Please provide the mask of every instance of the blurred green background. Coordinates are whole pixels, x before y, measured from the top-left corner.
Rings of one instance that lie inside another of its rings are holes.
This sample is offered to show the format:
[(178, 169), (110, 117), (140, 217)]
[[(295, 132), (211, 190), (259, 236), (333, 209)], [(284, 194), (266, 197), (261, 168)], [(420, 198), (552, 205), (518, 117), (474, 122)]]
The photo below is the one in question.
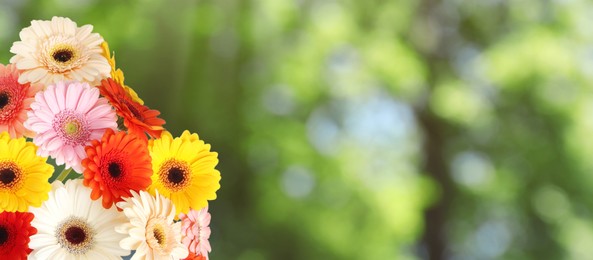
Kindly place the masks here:
[(590, 259), (593, 246), (593, 87), (593, 2), (582, 0), (291, 0), (110, 0), (0, 0), (0, 63), (7, 63), (10, 57), (9, 48), (32, 19), (50, 20), (53, 15), (70, 17), (80, 25), (89, 24), (108, 41), (127, 80), (151, 108), (160, 110), (169, 130), (178, 136), (185, 128), (197, 133), (219, 153), (222, 180), (218, 200), (211, 202), (213, 259)]

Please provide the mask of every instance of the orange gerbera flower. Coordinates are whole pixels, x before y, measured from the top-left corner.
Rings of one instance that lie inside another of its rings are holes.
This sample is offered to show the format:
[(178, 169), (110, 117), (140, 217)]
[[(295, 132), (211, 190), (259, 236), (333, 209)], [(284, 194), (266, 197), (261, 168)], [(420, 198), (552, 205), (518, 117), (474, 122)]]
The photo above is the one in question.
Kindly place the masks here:
[(159, 137), (164, 129), (162, 125), (166, 122), (157, 116), (161, 113), (156, 110), (152, 110), (146, 106), (140, 104), (134, 101), (132, 97), (125, 91), (121, 85), (110, 78), (102, 80), (101, 85), (98, 87), (102, 95), (108, 99), (110, 103), (114, 106), (118, 115), (123, 118), (125, 127), (127, 128), (129, 132), (135, 134), (144, 139), (147, 140), (145, 133), (155, 138)]
[(84, 177), (83, 185), (92, 188), (91, 199), (96, 200), (102, 196), (102, 203), (103, 207), (108, 209), (116, 202), (123, 201), (123, 197), (131, 197), (131, 190), (137, 191), (144, 190), (151, 184), (152, 166), (147, 146), (147, 142), (139, 138), (133, 134), (127, 134), (123, 132), (114, 133), (112, 129), (108, 129), (103, 136), (100, 142), (96, 140), (92, 141), (91, 145), (85, 148), (88, 157), (81, 162), (85, 169), (83, 173)]

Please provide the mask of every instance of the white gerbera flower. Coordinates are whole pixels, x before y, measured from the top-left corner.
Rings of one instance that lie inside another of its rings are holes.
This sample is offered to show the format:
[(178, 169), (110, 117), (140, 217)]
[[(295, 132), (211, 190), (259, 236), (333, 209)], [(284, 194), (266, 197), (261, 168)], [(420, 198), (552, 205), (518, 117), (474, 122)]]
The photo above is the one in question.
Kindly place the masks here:
[(146, 190), (139, 193), (132, 191), (132, 198), (124, 198), (124, 201), (116, 204), (119, 207), (123, 209), (125, 215), (129, 218), (129, 222), (118, 226), (114, 229), (118, 232), (128, 236), (120, 242), (120, 246), (125, 249), (136, 250), (135, 255), (130, 259), (181, 259), (187, 257), (189, 253), (188, 249), (181, 243), (181, 222), (174, 223), (175, 212), (175, 208), (171, 201), (161, 195), (157, 191), (154, 198)]
[(30, 27), (22, 29), (20, 33), (20, 40), (14, 43), (9, 51), (15, 54), (10, 60), (21, 72), (19, 83), (23, 84), (28, 82), (35, 83), (41, 83), (45, 85), (54, 84), (61, 81), (73, 81), (86, 82), (93, 86), (98, 85), (102, 79), (107, 78), (110, 74), (111, 68), (107, 60), (102, 54), (101, 43), (105, 40), (97, 33), (92, 33), (93, 25), (86, 25), (79, 27), (71, 19), (60, 17), (53, 17), (51, 21), (45, 21), (33, 20)]
[(113, 207), (107, 210), (103, 208), (100, 201), (95, 201), (90, 199), (91, 190), (83, 185), (81, 179), (67, 181), (65, 185), (58, 181), (52, 183), (52, 190), (49, 194), (49, 199), (42, 204), (40, 208), (30, 207), (29, 211), (35, 215), (31, 225), (37, 229), (38, 233), (32, 236), (29, 245), (33, 251), (29, 256), (33, 259), (119, 259), (123, 256), (129, 255), (131, 251), (120, 248), (118, 242), (126, 236), (115, 232), (114, 227), (127, 222), (126, 216)]

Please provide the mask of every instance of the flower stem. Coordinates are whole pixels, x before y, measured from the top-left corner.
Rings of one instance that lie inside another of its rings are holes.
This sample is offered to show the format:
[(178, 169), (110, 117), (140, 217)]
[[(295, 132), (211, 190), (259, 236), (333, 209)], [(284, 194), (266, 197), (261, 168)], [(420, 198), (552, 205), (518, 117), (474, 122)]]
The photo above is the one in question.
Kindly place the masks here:
[(72, 170), (72, 168), (67, 168), (69, 169), (64, 169), (56, 178), (56, 180), (60, 180), (58, 181), (64, 182), (66, 178)]

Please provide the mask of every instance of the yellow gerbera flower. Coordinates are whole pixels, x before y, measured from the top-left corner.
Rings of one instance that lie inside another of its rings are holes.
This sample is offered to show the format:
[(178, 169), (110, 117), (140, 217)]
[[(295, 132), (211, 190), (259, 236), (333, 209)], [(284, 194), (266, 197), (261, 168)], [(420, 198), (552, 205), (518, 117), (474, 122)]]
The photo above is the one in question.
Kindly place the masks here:
[(101, 45), (102, 50), (103, 50), (102, 54), (108, 61), (111, 67), (111, 76), (114, 81), (121, 85), (124, 89), (130, 96), (133, 100), (143, 105), (144, 103), (142, 99), (138, 95), (132, 88), (124, 84), (125, 78), (122, 70), (116, 67), (115, 54), (111, 55), (108, 44), (105, 40)]
[(51, 165), (46, 163), (47, 158), (36, 156), (37, 147), (32, 142), (26, 142), (25, 138), (11, 139), (6, 131), (0, 134), (0, 212), (4, 211), (11, 212), (18, 211), (22, 212), (27, 211), (29, 206), (39, 207), (43, 201), (48, 200), (48, 194), (51, 189), (48, 179), (51, 177), (54, 169)]
[(200, 209), (208, 205), (207, 200), (212, 200), (216, 199), (216, 192), (220, 187), (219, 181), (221, 180), (220, 172), (214, 168), (218, 164), (217, 152), (210, 152), (210, 145), (201, 141), (196, 133), (192, 134), (186, 130), (179, 138), (173, 138), (169, 132), (164, 131), (159, 139), (149, 141), (149, 149), (152, 160), (153, 170), (152, 183), (147, 190), (154, 195), (156, 189), (162, 195), (171, 199), (176, 208), (176, 214), (181, 213), (188, 213), (190, 209)]

